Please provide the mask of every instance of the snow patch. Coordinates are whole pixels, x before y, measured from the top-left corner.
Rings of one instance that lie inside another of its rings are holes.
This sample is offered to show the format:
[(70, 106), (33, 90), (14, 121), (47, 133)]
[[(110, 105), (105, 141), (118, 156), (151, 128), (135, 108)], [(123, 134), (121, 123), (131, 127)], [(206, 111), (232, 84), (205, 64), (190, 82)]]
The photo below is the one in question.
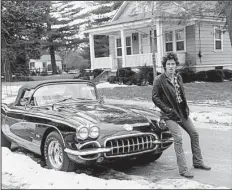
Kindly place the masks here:
[(102, 83), (97, 84), (97, 86), (95, 87), (100, 88), (112, 88), (110, 89), (117, 87), (132, 87), (137, 85), (124, 85), (114, 84), (110, 84), (109, 82), (106, 82)]
[[(151, 182), (135, 177), (131, 177), (131, 180), (123, 180), (111, 179), (107, 180), (95, 177), (93, 177), (83, 173), (78, 174), (73, 172), (65, 172), (52, 170), (43, 168), (29, 157), (23, 154), (11, 152), (8, 148), (2, 148), (2, 182), (3, 186), (10, 188), (42, 189), (95, 189), (114, 189), (118, 188), (129, 189), (158, 189), (169, 188), (173, 189), (194, 188), (203, 188), (208, 189), (217, 188), (213, 186), (206, 184), (200, 183), (196, 181), (184, 179), (166, 179), (159, 181), (155, 183)], [(221, 188), (227, 189), (224, 187), (218, 187), (219, 190)]]
[(228, 126), (232, 124), (232, 113), (226, 113), (214, 111), (215, 112), (194, 112), (190, 113), (190, 117), (193, 121), (197, 122), (201, 122), (215, 124), (219, 124), (228, 125)]

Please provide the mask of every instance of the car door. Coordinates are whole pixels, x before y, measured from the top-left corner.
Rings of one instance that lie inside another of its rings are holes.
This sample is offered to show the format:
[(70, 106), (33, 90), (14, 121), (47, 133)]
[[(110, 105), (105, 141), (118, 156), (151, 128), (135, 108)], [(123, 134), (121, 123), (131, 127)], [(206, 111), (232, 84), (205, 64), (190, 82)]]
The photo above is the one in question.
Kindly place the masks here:
[(28, 107), (24, 115), (24, 127), (25, 135), (24, 137), (27, 149), (32, 150), (30, 151), (34, 152), (38, 154), (41, 154), (41, 150), (40, 148), (42, 140), (42, 135), (40, 134), (44, 129), (43, 122), (44, 124), (44, 119), (42, 119), (38, 116), (38, 112), (39, 113), (37, 109), (32, 107)]
[(24, 118), (24, 114), (25, 110), (23, 106), (15, 106), (7, 110), (5, 118), (4, 126), (2, 126), (3, 133), (5, 134), (11, 138), (15, 140), (15, 139), (22, 138), (20, 139), (25, 139), (25, 131)]
[(33, 142), (33, 141), (35, 137), (35, 133), (36, 127), (38, 123), (38, 122), (35, 116), (33, 116), (33, 111), (34, 110), (31, 109), (27, 110), (27, 111), (24, 116), (24, 126), (25, 136), (25, 140), (30, 141), (28, 142)]

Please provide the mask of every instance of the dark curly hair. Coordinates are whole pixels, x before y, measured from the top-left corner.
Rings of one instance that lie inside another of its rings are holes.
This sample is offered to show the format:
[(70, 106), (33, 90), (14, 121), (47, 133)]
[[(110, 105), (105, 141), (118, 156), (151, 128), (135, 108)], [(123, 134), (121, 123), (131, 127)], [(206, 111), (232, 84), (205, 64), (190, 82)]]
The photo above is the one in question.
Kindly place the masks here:
[(168, 54), (164, 56), (162, 62), (162, 64), (165, 70), (166, 70), (166, 64), (167, 60), (174, 60), (177, 66), (179, 65), (179, 63), (178, 58), (176, 54), (172, 52), (168, 53), (166, 53)]

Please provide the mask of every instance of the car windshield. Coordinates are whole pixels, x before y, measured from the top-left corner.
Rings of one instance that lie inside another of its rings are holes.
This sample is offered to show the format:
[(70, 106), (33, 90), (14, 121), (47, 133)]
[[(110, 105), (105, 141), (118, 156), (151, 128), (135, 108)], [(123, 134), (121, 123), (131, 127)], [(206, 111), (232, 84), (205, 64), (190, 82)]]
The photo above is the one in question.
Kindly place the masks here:
[(94, 86), (88, 83), (60, 83), (58, 84), (52, 84), (40, 87), (40, 88), (36, 90), (33, 97), (32, 96), (32, 101), (34, 101), (34, 105), (40, 106), (43, 105), (52, 104), (60, 102), (80, 100), (82, 101), (85, 100), (97, 100), (96, 94)]

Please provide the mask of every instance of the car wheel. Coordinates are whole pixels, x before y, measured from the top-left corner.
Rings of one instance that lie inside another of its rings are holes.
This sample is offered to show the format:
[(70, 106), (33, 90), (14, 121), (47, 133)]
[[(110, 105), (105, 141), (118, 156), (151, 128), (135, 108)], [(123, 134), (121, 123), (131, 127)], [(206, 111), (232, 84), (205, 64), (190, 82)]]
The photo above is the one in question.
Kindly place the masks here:
[(63, 171), (74, 171), (76, 167), (75, 168), (76, 164), (69, 159), (66, 152), (64, 152), (64, 144), (61, 137), (59, 133), (55, 131), (52, 131), (47, 137), (45, 141), (44, 150), (44, 155), (46, 164), (48, 168)]
[(6, 147), (10, 149), (11, 145), (11, 142), (7, 139), (1, 129), (1, 147)]
[(161, 156), (163, 152), (159, 153), (155, 153), (157, 154), (153, 153), (149, 153), (142, 155), (138, 157), (137, 156), (137, 161), (140, 163), (147, 163), (152, 162), (159, 159)]

